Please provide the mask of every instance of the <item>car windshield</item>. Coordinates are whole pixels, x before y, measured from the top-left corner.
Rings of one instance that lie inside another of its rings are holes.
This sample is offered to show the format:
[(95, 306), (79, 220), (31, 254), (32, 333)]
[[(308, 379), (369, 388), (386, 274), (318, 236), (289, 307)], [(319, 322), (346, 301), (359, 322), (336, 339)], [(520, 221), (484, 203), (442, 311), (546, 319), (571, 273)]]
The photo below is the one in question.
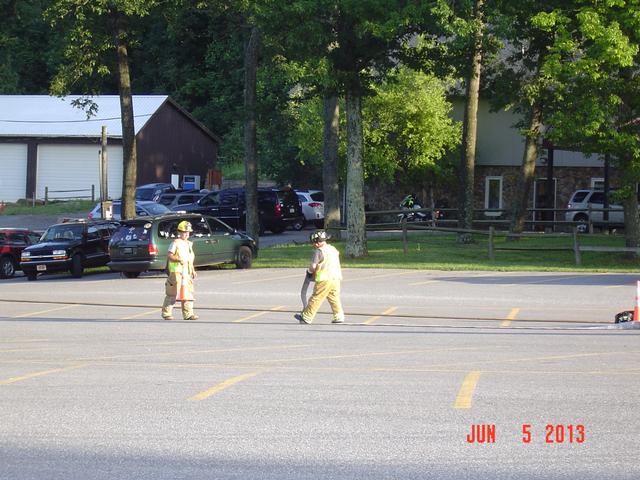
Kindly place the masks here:
[(324, 193), (322, 192), (315, 192), (310, 194), (311, 199), (314, 201), (320, 202), (324, 202)]
[(163, 195), (159, 198), (158, 202), (166, 206), (170, 205), (175, 198), (177, 196), (173, 195)]
[(118, 228), (118, 229), (111, 238), (111, 243), (115, 243), (123, 241), (132, 242), (138, 241), (141, 242), (146, 242), (150, 239), (151, 229), (144, 226), (150, 224), (140, 224), (138, 225), (124, 225)]
[(156, 195), (157, 189), (153, 188), (137, 188), (135, 196), (136, 200), (149, 201), (153, 200), (153, 197)]
[(83, 225), (73, 224), (61, 224), (50, 227), (45, 231), (40, 240), (41, 242), (50, 241), (65, 241), (78, 240), (82, 239), (83, 229)]
[(587, 191), (579, 191), (574, 194), (574, 195), (570, 203), (579, 203), (583, 201), (589, 192)]
[(201, 206), (206, 207), (204, 206), (218, 205), (219, 201), (219, 192), (215, 192), (207, 195), (201, 198), (197, 203)]
[(278, 198), (279, 199), (281, 203), (295, 204), (298, 203), (298, 198), (295, 192), (288, 190), (290, 191), (279, 191), (277, 192)]
[(151, 203), (150, 204), (146, 204), (143, 208), (151, 215), (156, 215), (163, 214), (172, 211), (164, 205), (163, 204), (155, 203)]

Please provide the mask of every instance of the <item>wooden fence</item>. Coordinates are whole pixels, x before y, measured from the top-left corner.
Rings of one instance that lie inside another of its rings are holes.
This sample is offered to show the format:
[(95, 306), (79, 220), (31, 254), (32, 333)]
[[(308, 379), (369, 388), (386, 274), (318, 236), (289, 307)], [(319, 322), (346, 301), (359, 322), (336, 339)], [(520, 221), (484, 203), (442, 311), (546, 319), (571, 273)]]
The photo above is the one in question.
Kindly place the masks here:
[[(596, 228), (603, 229), (621, 227), (622, 223), (606, 220), (592, 220), (595, 213), (603, 213), (603, 217), (612, 212), (620, 213), (619, 209), (590, 208), (584, 209), (565, 209), (533, 208), (527, 210), (527, 217), (525, 221), (526, 228), (535, 231), (544, 231), (548, 232), (562, 231), (571, 232), (572, 228), (576, 227), (582, 232), (593, 233)], [(439, 212), (440, 218), (429, 222), (436, 226), (457, 228), (459, 210), (455, 208), (422, 208), (420, 209), (399, 209), (379, 211), (366, 211), (365, 214), (368, 219), (375, 219), (377, 223), (391, 223), (395, 221), (399, 223), (399, 215), (408, 212), (420, 212), (433, 216), (434, 212)], [(507, 229), (512, 221), (508, 216), (511, 211), (504, 209), (473, 209), (473, 225), (483, 229), (492, 226)], [(567, 212), (577, 213), (584, 212), (588, 215), (588, 221), (569, 221), (565, 220)]]
[[(575, 222), (561, 222), (571, 226), (571, 233), (556, 233), (528, 232), (520, 234), (514, 234), (504, 230), (497, 231), (493, 223), (497, 221), (474, 220), (474, 224), (478, 223), (484, 225), (488, 224), (488, 228), (482, 230), (453, 228), (439, 225), (453, 222), (457, 224), (457, 220), (431, 220), (420, 222), (408, 222), (404, 219), (396, 222), (366, 223), (366, 231), (400, 231), (403, 245), (403, 251), (406, 255), (408, 251), (408, 231), (426, 231), (447, 233), (481, 235), (488, 237), (488, 256), (491, 261), (495, 260), (496, 251), (573, 251), (576, 265), (582, 265), (582, 252), (608, 252), (621, 253), (630, 252), (640, 255), (640, 248), (584, 245), (580, 245), (578, 229)], [(516, 244), (506, 247), (497, 247), (495, 240), (497, 236), (509, 237), (513, 239), (526, 237), (555, 238), (571, 239), (571, 246), (535, 247), (529, 247)], [(397, 217), (402, 213), (406, 214), (407, 210), (389, 210), (385, 211), (366, 212), (367, 217), (377, 217), (393, 215)], [(502, 220), (497, 223), (505, 227), (509, 224), (509, 220)], [(416, 212), (431, 212), (431, 209), (409, 210)]]
[[(83, 199), (88, 198), (95, 202), (95, 185), (92, 184), (90, 189), (62, 190), (49, 190), (49, 187), (45, 186), (45, 191), (44, 200), (45, 206), (49, 201), (62, 200)], [(71, 193), (74, 195), (58, 196), (50, 196), (51, 193), (55, 194), (66, 193)]]

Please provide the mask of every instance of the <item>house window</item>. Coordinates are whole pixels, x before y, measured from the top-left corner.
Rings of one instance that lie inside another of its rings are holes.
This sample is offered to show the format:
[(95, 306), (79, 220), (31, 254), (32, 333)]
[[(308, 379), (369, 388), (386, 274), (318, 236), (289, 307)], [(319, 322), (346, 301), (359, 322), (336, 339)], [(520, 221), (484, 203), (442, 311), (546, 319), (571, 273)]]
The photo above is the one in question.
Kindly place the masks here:
[(596, 190), (604, 190), (604, 178), (591, 177), (591, 189)]
[[(502, 209), (502, 176), (489, 176), (485, 178), (485, 197), (484, 208), (490, 210), (498, 210)], [(500, 216), (502, 212), (485, 212), (485, 216)]]

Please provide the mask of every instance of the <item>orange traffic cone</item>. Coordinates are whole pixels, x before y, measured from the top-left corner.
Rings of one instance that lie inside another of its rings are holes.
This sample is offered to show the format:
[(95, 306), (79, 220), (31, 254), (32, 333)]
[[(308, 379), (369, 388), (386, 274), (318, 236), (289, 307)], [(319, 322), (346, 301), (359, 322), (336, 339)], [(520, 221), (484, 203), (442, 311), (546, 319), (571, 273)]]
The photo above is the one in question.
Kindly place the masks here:
[(640, 303), (639, 305), (640, 299), (640, 281), (637, 281), (636, 296), (636, 300), (633, 315), (633, 321), (636, 322), (640, 324)]

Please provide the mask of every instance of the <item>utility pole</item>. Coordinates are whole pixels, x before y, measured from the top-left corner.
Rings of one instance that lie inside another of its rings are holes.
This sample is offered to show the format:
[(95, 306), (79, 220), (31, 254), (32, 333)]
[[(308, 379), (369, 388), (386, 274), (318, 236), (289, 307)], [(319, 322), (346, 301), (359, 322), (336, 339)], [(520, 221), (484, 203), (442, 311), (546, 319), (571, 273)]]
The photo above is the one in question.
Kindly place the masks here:
[(112, 217), (112, 202), (108, 200), (108, 167), (107, 144), (107, 127), (102, 125), (101, 134), (100, 168), (100, 187), (101, 209), (101, 218), (110, 220)]

